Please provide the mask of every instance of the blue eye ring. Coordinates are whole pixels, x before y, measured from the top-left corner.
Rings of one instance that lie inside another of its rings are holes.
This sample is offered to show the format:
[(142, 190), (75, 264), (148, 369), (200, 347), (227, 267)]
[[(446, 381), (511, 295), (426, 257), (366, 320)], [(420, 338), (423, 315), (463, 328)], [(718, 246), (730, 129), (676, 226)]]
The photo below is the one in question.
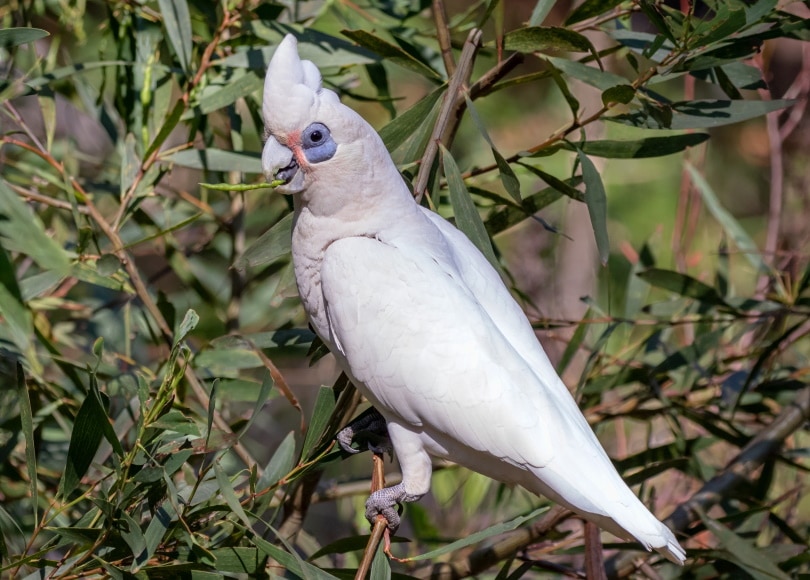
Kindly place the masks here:
[(304, 131), (302, 135), (302, 145), (304, 149), (307, 149), (317, 147), (321, 145), (327, 140), (331, 138), (330, 130), (324, 124), (315, 122), (308, 126)]
[(335, 154), (337, 150), (337, 145), (332, 138), (329, 128), (321, 122), (316, 122), (309, 125), (301, 134), (301, 147), (306, 158), (309, 163), (319, 163), (331, 159)]

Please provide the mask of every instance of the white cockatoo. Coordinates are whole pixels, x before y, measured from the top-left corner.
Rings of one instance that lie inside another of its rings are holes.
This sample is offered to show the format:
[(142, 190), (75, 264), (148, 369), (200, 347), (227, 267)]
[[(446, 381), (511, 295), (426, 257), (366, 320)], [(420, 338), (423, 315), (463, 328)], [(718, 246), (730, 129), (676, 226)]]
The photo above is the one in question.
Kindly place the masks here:
[[(393, 529), (399, 524), (396, 504), (417, 500), (430, 490), (432, 456), (448, 459), (499, 481), (521, 485), (568, 508), (623, 539), (635, 539), (648, 549), (656, 549), (675, 563), (683, 563), (686, 554), (671, 531), (650, 512), (622, 480), (541, 347), (528, 320), (492, 266), (466, 236), (441, 217), (416, 203), (377, 133), (361, 116), (340, 102), (335, 92), (323, 88), (320, 72), (312, 62), (299, 59), (296, 39), (289, 34), (278, 46), (267, 69), (262, 108), (267, 137), (261, 166), (268, 180), (283, 180), (277, 191), (294, 196), (292, 254), (299, 293), (314, 330), (334, 354), (341, 368), (384, 418), (387, 433), (401, 467), (402, 483), (373, 493), (366, 504), (369, 519), (383, 513)], [(357, 424), (338, 437), (347, 451)]]

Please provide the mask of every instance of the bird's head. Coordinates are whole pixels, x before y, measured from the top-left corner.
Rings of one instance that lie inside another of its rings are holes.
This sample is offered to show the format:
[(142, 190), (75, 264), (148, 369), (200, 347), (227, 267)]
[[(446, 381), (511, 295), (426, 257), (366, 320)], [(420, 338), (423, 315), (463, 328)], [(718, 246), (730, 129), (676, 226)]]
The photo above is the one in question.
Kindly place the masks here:
[(286, 194), (297, 194), (308, 205), (318, 204), (323, 212), (330, 212), (351, 201), (346, 197), (357, 192), (358, 183), (382, 178), (390, 179), (393, 174), (402, 182), (380, 138), (371, 126), (354, 111), (340, 102), (336, 93), (322, 87), (321, 73), (311, 61), (299, 59), (296, 38), (288, 34), (278, 46), (268, 66), (264, 89), (262, 111), (266, 128), (266, 141), (262, 155), (262, 168), (267, 180), (281, 180), (285, 183), (276, 190)]

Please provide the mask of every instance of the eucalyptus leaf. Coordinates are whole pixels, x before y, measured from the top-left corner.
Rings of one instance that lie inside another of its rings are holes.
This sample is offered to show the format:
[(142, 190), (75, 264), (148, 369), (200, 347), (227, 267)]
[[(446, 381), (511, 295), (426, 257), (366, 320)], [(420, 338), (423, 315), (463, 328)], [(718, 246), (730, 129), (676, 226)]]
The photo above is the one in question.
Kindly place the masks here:
[(598, 171), (590, 158), (580, 150), (577, 150), (578, 158), (582, 166), (582, 175), (585, 186), (585, 202), (588, 208), (592, 226), (601, 263), (605, 266), (609, 257), (610, 249), (607, 230), (607, 202), (605, 189)]
[(442, 145), (441, 150), (444, 169), (450, 193), (451, 203), (454, 209), (456, 226), (463, 231), (496, 269), (500, 268), (482, 220), (474, 203), (465, 186), (458, 167), (449, 151)]
[(11, 28), (0, 29), (0, 47), (11, 47), (29, 43), (49, 36), (48, 32), (42, 29), (25, 27), (15, 27)]

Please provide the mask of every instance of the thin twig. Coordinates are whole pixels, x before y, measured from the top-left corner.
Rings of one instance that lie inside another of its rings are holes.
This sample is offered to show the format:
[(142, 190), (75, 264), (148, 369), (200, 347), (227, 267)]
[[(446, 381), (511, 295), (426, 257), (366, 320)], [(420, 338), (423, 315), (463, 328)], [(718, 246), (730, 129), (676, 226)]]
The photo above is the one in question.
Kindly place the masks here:
[(505, 559), (513, 556), (531, 544), (542, 538), (559, 523), (572, 515), (572, 511), (556, 506), (550, 510), (539, 520), (531, 525), (516, 529), (503, 535), (497, 543), (479, 548), (469, 554), (464, 554), (460, 557), (445, 563), (438, 563), (431, 566), (417, 571), (414, 575), (419, 578), (429, 578), (433, 580), (454, 580), (479, 574), (490, 567)]
[(433, 0), (432, 7), (432, 12), (437, 33), (437, 36), (448, 79), (454, 75), (456, 67), (452, 51), (449, 25), (448, 24), (447, 15), (443, 0)]
[[(777, 264), (776, 250), (778, 245), (782, 221), (784, 166), (782, 151), (782, 139), (780, 135), (779, 118), (781, 111), (774, 111), (766, 115), (766, 127), (769, 145), (770, 174), (768, 222), (765, 244), (763, 250), (763, 259), (775, 272)], [(761, 300), (764, 296), (771, 281), (771, 272), (761, 272), (758, 280), (754, 297)], [(767, 78), (764, 62), (760, 54), (753, 60), (759, 68), (763, 78)], [(763, 100), (771, 100), (773, 96), (769, 88), (759, 90), (760, 95)]]
[[(707, 511), (713, 505), (730, 495), (733, 490), (749, 481), (750, 475), (778, 450), (786, 438), (802, 427), (810, 417), (810, 387), (806, 387), (798, 393), (793, 402), (785, 407), (769, 426), (760, 431), (720, 473), (707, 482), (685, 502), (681, 505), (663, 522), (676, 532), (682, 532), (694, 521), (698, 520), (698, 511)], [(616, 578), (627, 576), (636, 568), (637, 553), (625, 552), (609, 560), (606, 565), (609, 577)]]
[(473, 62), (478, 49), (482, 33), (479, 29), (474, 28), (470, 32), (464, 45), (457, 69), (451, 79), (448, 89), (445, 94), (439, 114), (428, 144), (420, 162), (420, 167), (415, 181), (414, 194), (416, 201), (420, 202), (426, 190), (432, 166), (438, 152), (439, 144), (447, 132), (448, 125), (453, 118), (456, 100), (461, 94), (461, 90), (471, 74)]
[[(368, 574), (379, 545), (383, 538), (387, 529), (388, 523), (384, 515), (378, 514), (373, 527), (354, 580), (365, 580)], [(373, 469), (371, 487), (371, 494), (384, 488), (385, 484), (384, 473), (384, 457), (380, 454), (374, 453), (372, 457), (373, 463)]]

